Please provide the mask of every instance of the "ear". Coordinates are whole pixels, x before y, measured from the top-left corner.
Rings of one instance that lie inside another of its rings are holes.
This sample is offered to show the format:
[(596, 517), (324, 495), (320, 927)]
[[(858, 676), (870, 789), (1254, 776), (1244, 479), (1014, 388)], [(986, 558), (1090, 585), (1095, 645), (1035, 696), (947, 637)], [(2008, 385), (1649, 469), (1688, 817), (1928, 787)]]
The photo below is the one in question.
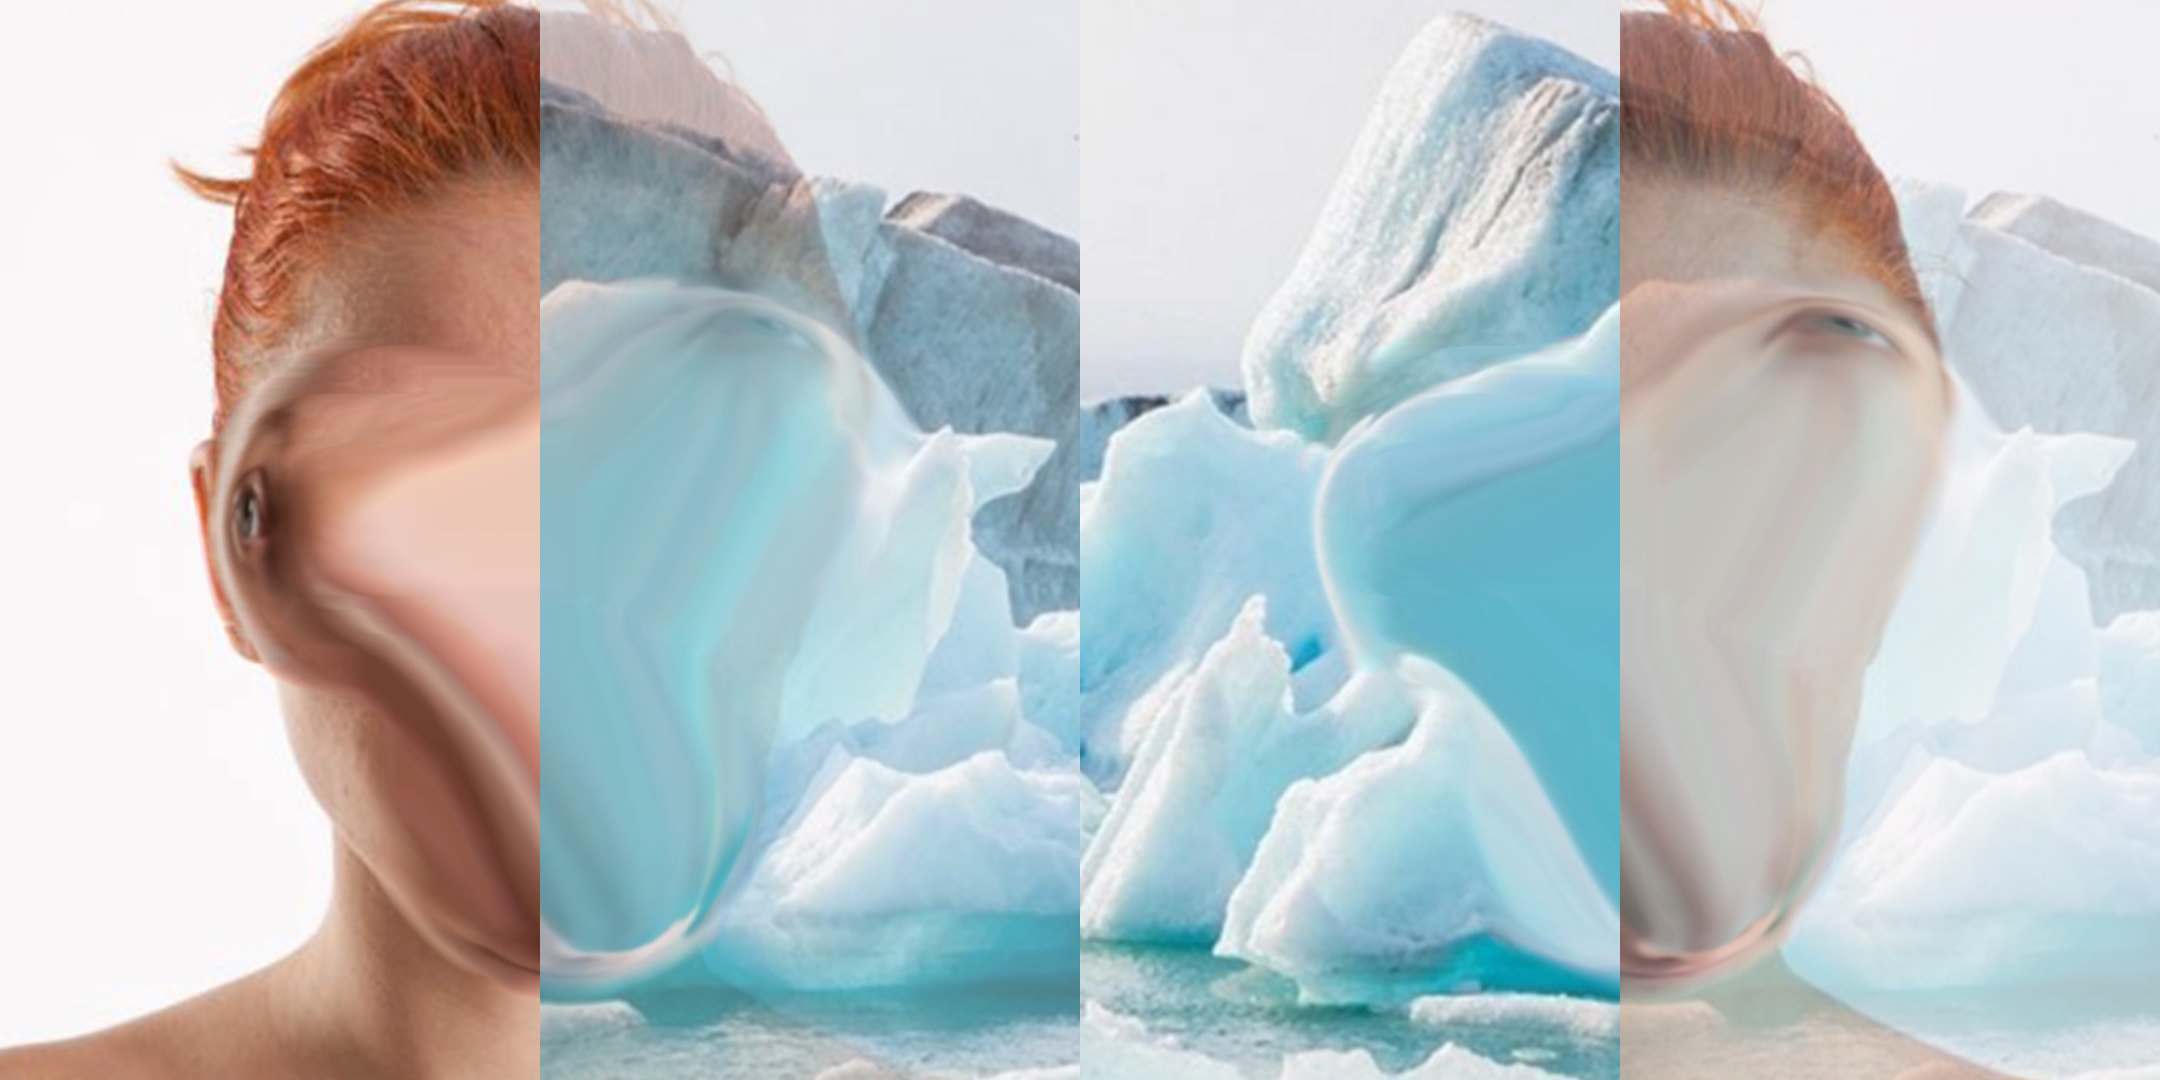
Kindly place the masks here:
[(215, 439), (206, 439), (195, 446), (190, 456), (190, 472), (204, 557), (216, 609), (235, 651), (250, 662), (261, 663), (259, 655), (239, 624), (220, 577), (212, 524), (216, 487), (217, 445)]

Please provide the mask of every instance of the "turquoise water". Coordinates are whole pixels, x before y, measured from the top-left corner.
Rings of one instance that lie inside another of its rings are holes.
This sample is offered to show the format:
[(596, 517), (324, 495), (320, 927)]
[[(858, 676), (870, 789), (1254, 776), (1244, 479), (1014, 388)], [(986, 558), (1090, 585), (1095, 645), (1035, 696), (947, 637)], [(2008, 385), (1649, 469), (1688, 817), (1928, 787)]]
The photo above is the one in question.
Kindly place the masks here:
[(1579, 1080), (1618, 1080), (1618, 1041), (1610, 1035), (1589, 1034), (1558, 1019), (1503, 1012), (1493, 1017), (1442, 1024), (1413, 1020), (1405, 1011), (1299, 1006), (1288, 980), (1197, 949), (1139, 948), (1090, 944), (1082, 950), (1082, 991), (1088, 1000), (1143, 1025), (1151, 1036), (1172, 1039), (1182, 1048), (1237, 1065), (1251, 1075), (1272, 1076), (1287, 1054), (1319, 1050), (1366, 1050), (1389, 1072), (1412, 1068), (1450, 1041), (1498, 1063), (1520, 1062)]
[(1071, 987), (1007, 987), (961, 993), (858, 994), (761, 1000), (723, 990), (680, 993), (645, 1004), (645, 1014), (621, 1005), (544, 1008), (541, 1075), (548, 1080), (805, 1080), (850, 1061), (871, 1060), (901, 1072), (975, 1076), (1070, 1064), (1079, 1058), (1079, 1002)]

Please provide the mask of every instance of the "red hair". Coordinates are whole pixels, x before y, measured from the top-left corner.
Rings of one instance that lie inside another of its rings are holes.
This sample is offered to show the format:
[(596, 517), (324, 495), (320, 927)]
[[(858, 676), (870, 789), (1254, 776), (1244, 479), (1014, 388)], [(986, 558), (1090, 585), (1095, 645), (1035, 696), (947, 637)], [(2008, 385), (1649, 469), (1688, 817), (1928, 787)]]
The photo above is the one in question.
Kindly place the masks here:
[(217, 179), (175, 166), (180, 179), (198, 195), (233, 207), (233, 231), (212, 335), (217, 397), (216, 429), (252, 380), (262, 358), (296, 323), (296, 296), (350, 221), (411, 207), (465, 181), (495, 175), (538, 177), (540, 23), (536, 11), (495, 0), (384, 0), (312, 52), (284, 84), (269, 110), (258, 145), (240, 150), (253, 164), (244, 178)]
[(1621, 16), (1622, 182), (1680, 178), (1781, 197), (1810, 216), (1809, 225), (1843, 238), (1859, 258), (1863, 270), (1916, 311), (1929, 334), (1934, 336), (1933, 320), (1910, 260), (1893, 192), (1839, 105), (1774, 52), (1755, 19), (1728, 0), (1663, 0), (1663, 12), (1628, 11)]

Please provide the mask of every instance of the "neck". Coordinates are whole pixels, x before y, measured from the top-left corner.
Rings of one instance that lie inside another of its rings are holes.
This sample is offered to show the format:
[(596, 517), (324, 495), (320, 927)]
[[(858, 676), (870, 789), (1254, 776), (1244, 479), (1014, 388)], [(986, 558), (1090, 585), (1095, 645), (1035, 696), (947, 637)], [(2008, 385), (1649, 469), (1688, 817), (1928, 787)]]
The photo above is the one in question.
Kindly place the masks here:
[(538, 1073), (540, 1019), (537, 997), (516, 992), (452, 962), (417, 932), (362, 861), (341, 843), (337, 847), (334, 892), (329, 912), (319, 932), (278, 970), (274, 1007), (286, 1012), (293, 1043), (338, 1064), (321, 1075), (474, 1080), (515, 1077), (527, 1080)]

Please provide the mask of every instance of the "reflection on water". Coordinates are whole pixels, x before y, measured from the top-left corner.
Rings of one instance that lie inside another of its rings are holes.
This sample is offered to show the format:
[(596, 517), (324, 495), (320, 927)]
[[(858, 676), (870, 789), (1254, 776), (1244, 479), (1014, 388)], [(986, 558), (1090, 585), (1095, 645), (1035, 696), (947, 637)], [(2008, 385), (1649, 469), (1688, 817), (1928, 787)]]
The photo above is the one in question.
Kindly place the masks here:
[[(1196, 949), (1140, 948), (1090, 944), (1082, 952), (1082, 984), (1085, 997), (1116, 1014), (1138, 1021), (1153, 1036), (1175, 1040), (1181, 1048), (1238, 1065), (1250, 1075), (1273, 1076), (1287, 1054), (1317, 1050), (1366, 1050), (1386, 1070), (1396, 1073), (1421, 1063), (1449, 1042), (1498, 1062), (1520, 1062), (1579, 1080), (1618, 1080), (1618, 1040), (1609, 1027), (1572, 1022), (1568, 999), (1552, 998), (1554, 1008), (1447, 1009), (1447, 1019), (1413, 1019), (1407, 1010), (1299, 1006), (1293, 985), (1276, 975)], [(1477, 997), (1465, 997), (1460, 1004), (1474, 1005)]]
[(549, 1006), (543, 1009), (542, 1077), (552, 1080), (803, 1080), (848, 1062), (869, 1059), (899, 1073), (986, 1076), (1008, 1071), (1068, 1065), (1078, 1060), (1078, 999), (1072, 987), (1018, 986), (955, 992), (904, 992), (757, 998), (731, 991), (674, 991), (639, 1005)]

